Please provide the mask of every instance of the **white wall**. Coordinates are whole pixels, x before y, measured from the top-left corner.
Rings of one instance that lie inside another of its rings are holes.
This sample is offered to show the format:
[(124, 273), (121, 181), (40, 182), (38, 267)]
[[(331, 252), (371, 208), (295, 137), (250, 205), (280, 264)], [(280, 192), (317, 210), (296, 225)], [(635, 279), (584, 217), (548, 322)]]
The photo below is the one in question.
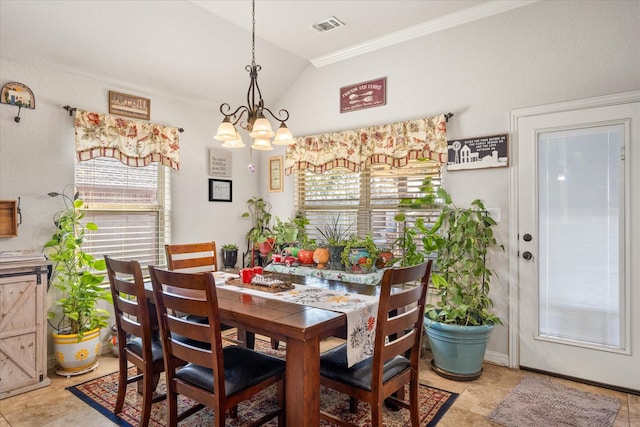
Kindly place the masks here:
[[(290, 128), (299, 136), (380, 124), (450, 112), (455, 114), (448, 124), (448, 135), (450, 139), (509, 133), (509, 114), (511, 109), (640, 89), (640, 1), (544, 1), (318, 69), (309, 68), (280, 102), (292, 113)], [(467, 205), (475, 198), (483, 199), (487, 207), (500, 208), (502, 220), (497, 228), (497, 238), (505, 247), (505, 252), (496, 251), (492, 254), (491, 265), (499, 276), (492, 281), (492, 298), (505, 326), (495, 328), (488, 348), (496, 359), (506, 360), (508, 346), (509, 180), (509, 167), (445, 173), (445, 185), (458, 205)], [(387, 76), (387, 102), (386, 106), (339, 114), (339, 87)], [(278, 206), (289, 207), (293, 202), (293, 194), (287, 191), (288, 200), (278, 199)], [(285, 188), (293, 187), (292, 177), (286, 177)]]
[(151, 122), (184, 128), (185, 132), (180, 134), (181, 160), (180, 171), (171, 171), (173, 183), (172, 200), (173, 241), (177, 243), (215, 239), (219, 243), (241, 243), (249, 221), (240, 217), (246, 209), (245, 201), (256, 193), (258, 174), (249, 173), (246, 166), (249, 161), (249, 150), (233, 151), (233, 177), (217, 177), (233, 181), (233, 203), (208, 202), (208, 151), (210, 147), (220, 148), (220, 143), (212, 138), (221, 119), (219, 111), (208, 110), (141, 88), (123, 87), (91, 77), (79, 76), (54, 68), (33, 67), (1, 59), (0, 68), (3, 82), (14, 81), (22, 82), (31, 88), (36, 100), (36, 110), (22, 110), (20, 124), (13, 121), (18, 107), (3, 104), (0, 109), (0, 200), (14, 200), (20, 197), (23, 222), (18, 231), (18, 237), (0, 239), (0, 250), (34, 249), (39, 250), (53, 232), (52, 215), (61, 208), (61, 201), (47, 196), (48, 191), (61, 191), (65, 185), (74, 182), (74, 120), (61, 106), (68, 105), (89, 111), (108, 112), (108, 90), (115, 90), (151, 98)]
[[(640, 1), (545, 1), (321, 68), (309, 67), (275, 107), (291, 111), (290, 128), (298, 136), (416, 118), (447, 112), (456, 113), (447, 126), (451, 139), (509, 132), (509, 111), (516, 108), (640, 89)], [(70, 73), (57, 69), (19, 64), (0, 58), (0, 81), (21, 81), (34, 91), (37, 109), (22, 111), (19, 125), (13, 121), (17, 108), (0, 104), (0, 200), (22, 198), (23, 221), (17, 238), (0, 238), (0, 250), (39, 249), (53, 231), (51, 217), (61, 206), (45, 193), (59, 191), (73, 180), (73, 120), (61, 106), (68, 104), (81, 109), (107, 112), (107, 90), (116, 90), (151, 98), (151, 121), (186, 129), (181, 136), (181, 170), (173, 173), (173, 241), (177, 243), (205, 239), (243, 244), (249, 221), (239, 217), (246, 209), (246, 200), (255, 195), (266, 197), (274, 204), (273, 213), (284, 218), (293, 214), (293, 177), (286, 177), (284, 193), (267, 193), (265, 158), (285, 153), (283, 147), (267, 153), (254, 153), (255, 174), (248, 173), (249, 149), (233, 151), (233, 203), (211, 203), (207, 201), (207, 148), (220, 146), (211, 139), (221, 118), (218, 110), (195, 106), (149, 88), (139, 88)], [(485, 199), (487, 206), (501, 209), (502, 219), (497, 231), (500, 243), (508, 244), (509, 216), (509, 168), (445, 173), (445, 185), (459, 205), (465, 205), (475, 198)], [(387, 77), (387, 105), (340, 115), (339, 111), (339, 87), (384, 76)], [(499, 276), (493, 283), (493, 298), (506, 326), (495, 330), (488, 348), (491, 354), (506, 355), (508, 348), (508, 250), (494, 255), (491, 261)], [(213, 100), (212, 105), (218, 105), (224, 100)]]

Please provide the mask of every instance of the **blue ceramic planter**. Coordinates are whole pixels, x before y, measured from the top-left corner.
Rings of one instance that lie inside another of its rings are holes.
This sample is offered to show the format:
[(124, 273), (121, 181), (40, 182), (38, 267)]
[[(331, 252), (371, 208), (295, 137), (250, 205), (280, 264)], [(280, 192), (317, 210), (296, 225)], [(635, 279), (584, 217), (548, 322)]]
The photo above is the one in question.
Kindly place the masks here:
[(425, 316), (424, 324), (433, 356), (432, 367), (440, 375), (447, 378), (457, 380), (472, 380), (480, 377), (487, 343), (493, 329), (493, 325), (471, 326), (462, 326), (442, 323), (433, 321)]

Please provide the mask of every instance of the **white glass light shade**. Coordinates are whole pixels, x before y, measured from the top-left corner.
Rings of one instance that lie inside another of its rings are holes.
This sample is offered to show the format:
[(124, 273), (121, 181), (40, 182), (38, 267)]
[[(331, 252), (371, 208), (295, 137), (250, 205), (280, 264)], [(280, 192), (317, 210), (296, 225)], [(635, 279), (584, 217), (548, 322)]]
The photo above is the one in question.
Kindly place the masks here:
[(272, 148), (269, 138), (256, 138), (251, 148), (257, 150), (262, 150), (266, 151), (269, 150), (273, 150), (273, 146)]
[(222, 147), (233, 148), (241, 148), (246, 146), (243, 141), (241, 136), (237, 131), (236, 134), (237, 138), (233, 140), (228, 140), (223, 142)]
[(272, 129), (270, 124), (266, 118), (260, 117), (255, 120), (252, 127), (252, 131), (250, 132), (250, 136), (254, 138), (270, 138), (274, 136), (274, 133)]
[(283, 122), (279, 127), (275, 135), (275, 138), (273, 142), (274, 145), (291, 145), (296, 143), (291, 132), (288, 128)]
[(237, 139), (237, 132), (233, 124), (226, 117), (218, 128), (217, 133), (214, 137), (214, 139), (222, 141), (232, 141)]

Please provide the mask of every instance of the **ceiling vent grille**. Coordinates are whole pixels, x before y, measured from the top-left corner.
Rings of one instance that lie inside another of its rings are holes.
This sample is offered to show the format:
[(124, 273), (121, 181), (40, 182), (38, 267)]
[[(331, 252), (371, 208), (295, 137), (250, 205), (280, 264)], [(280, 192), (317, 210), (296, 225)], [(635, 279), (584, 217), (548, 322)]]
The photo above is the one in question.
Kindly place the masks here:
[(334, 16), (332, 16), (320, 22), (313, 25), (313, 28), (318, 32), (323, 33), (346, 25)]

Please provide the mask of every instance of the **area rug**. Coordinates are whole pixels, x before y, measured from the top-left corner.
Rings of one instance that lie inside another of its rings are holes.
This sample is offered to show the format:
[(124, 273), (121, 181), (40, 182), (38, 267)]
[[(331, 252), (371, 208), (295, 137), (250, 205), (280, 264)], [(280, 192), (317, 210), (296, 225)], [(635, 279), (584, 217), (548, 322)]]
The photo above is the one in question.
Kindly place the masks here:
[[(70, 392), (118, 425), (128, 427), (138, 425), (142, 398), (135, 385), (128, 385), (123, 412), (114, 416), (113, 411), (117, 395), (117, 372), (114, 373), (67, 388)], [(431, 427), (436, 425), (457, 398), (457, 394), (420, 384), (419, 393), (421, 426)], [(321, 408), (340, 416), (359, 426), (371, 426), (369, 406), (360, 402), (357, 414), (349, 414), (349, 398), (330, 389), (321, 388)], [(242, 426), (257, 418), (263, 413), (268, 412), (277, 406), (276, 389), (272, 386), (239, 405), (237, 420), (227, 417), (226, 426)], [(409, 414), (405, 409), (394, 411), (385, 409), (384, 418), (386, 427), (402, 427), (410, 425)], [(180, 426), (194, 426), (213, 425), (214, 414), (212, 410), (205, 409), (181, 422)], [(166, 426), (166, 400), (153, 405), (149, 427)], [(282, 349), (272, 351), (268, 342), (256, 339), (256, 347), (274, 355), (283, 355)], [(191, 404), (190, 399), (180, 396), (179, 401), (179, 411)], [(165, 389), (164, 376), (162, 376), (156, 392), (164, 393)], [(277, 421), (273, 420), (265, 426), (277, 426)], [(331, 424), (321, 422), (322, 426)], [(136, 368), (130, 368), (133, 372)]]
[(541, 378), (526, 376), (486, 418), (491, 421), (507, 427), (546, 426), (560, 427), (564, 426), (579, 427), (609, 427), (613, 425), (621, 402), (615, 398), (578, 390)]

